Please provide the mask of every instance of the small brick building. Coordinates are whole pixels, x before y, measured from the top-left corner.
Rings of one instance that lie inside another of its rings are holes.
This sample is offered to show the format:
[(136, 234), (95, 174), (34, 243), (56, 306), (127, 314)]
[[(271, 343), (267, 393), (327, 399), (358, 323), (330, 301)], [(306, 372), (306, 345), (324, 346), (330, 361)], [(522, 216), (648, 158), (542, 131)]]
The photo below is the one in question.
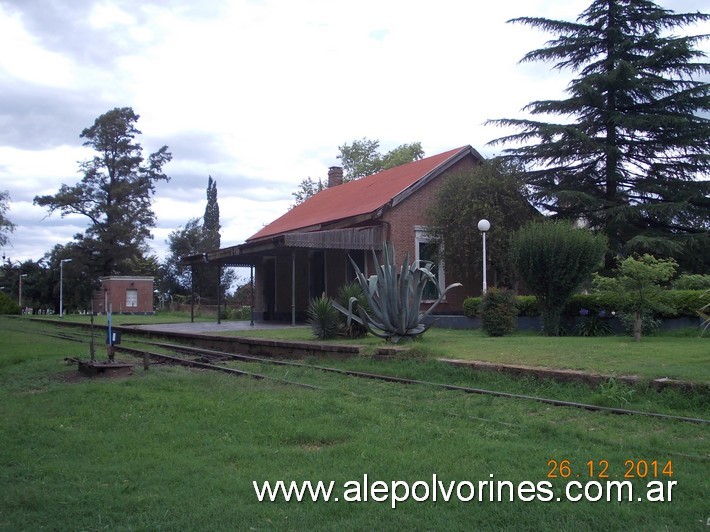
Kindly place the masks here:
[(106, 314), (109, 309), (114, 314), (135, 314), (150, 315), (154, 314), (153, 297), (153, 277), (141, 276), (109, 276), (100, 278), (101, 288), (93, 295), (93, 311), (98, 314)]
[[(350, 257), (364, 273), (373, 271), (371, 250), (381, 251), (384, 240), (395, 245), (397, 264), (402, 264), (405, 254), (409, 253), (410, 261), (431, 258), (433, 250), (427, 234), (425, 211), (434, 201), (438, 191), (450, 174), (475, 168), (484, 158), (471, 146), (464, 146), (352, 181), (343, 184), (343, 168), (330, 167), (327, 187), (267, 225), (242, 244), (182, 258), (183, 263), (197, 269), (205, 263), (252, 267), (255, 275), (255, 315), (258, 320), (305, 320), (309, 300), (324, 293), (335, 297), (339, 288), (355, 279)], [(452, 290), (438, 308), (441, 313), (460, 311), (465, 296), (481, 293), (479, 286)], [(436, 274), (441, 288), (456, 280), (446, 279), (444, 268), (439, 267)]]

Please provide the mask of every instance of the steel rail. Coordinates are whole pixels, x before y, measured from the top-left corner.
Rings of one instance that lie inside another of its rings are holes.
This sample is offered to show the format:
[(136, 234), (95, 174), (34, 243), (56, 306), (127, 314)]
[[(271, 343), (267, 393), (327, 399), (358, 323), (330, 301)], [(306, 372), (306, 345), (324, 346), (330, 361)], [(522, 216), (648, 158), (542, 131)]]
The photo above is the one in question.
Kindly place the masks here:
[[(603, 412), (621, 415), (638, 415), (660, 419), (700, 424), (710, 424), (710, 420), (683, 416), (596, 405), (486, 389), (420, 380), (325, 366), (311, 365), (294, 362), (247, 355), (243, 355), (167, 343), (140, 341), (144, 343), (187, 353), (191, 352), (202, 355), (227, 358), (238, 360), (296, 367), (334, 373), (361, 378), (365, 378), (397, 383), (423, 385), (461, 392), (513, 399), (532, 401), (555, 406), (569, 407), (598, 412)], [(216, 370), (234, 374), (245, 375), (260, 379), (265, 379), (315, 389), (322, 389), (315, 386), (220, 366), (145, 351), (151, 357), (164, 359), (182, 365)], [(129, 352), (134, 351), (141, 355), (145, 352), (121, 346), (115, 346), (117, 351)], [(65, 340), (82, 341), (64, 337)]]
[(533, 401), (556, 406), (570, 407), (592, 411), (612, 413), (622, 415), (637, 415), (700, 424), (710, 424), (710, 420), (652, 412), (603, 406), (541, 397), (465, 386), (434, 382), (352, 370), (323, 366), (303, 364), (296, 362), (277, 360), (249, 355), (243, 355), (165, 343), (156, 343), (156, 345), (177, 350), (182, 350), (208, 356), (216, 356), (240, 360), (312, 369), (361, 378), (373, 379), (403, 384), (413, 384), (437, 387), (449, 390), (513, 399)]
[(310, 389), (322, 389), (316, 386), (268, 376), (242, 370), (196, 361), (187, 360), (179, 357), (121, 346), (114, 346), (115, 351), (122, 352), (141, 358), (144, 354), (150, 357), (189, 367), (193, 367), (218, 371), (241, 376), (248, 376), (260, 380), (268, 380), (280, 383), (298, 386)]

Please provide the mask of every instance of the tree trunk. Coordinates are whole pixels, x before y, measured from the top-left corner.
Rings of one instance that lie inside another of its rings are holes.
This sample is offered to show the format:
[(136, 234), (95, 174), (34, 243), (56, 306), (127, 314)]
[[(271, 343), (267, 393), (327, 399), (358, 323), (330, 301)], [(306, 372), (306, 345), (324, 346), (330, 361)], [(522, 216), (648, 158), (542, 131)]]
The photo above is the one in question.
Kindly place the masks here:
[(633, 329), (633, 335), (634, 341), (640, 341), (642, 333), (642, 316), (640, 311), (636, 311), (634, 314)]
[(561, 315), (562, 309), (555, 307), (541, 308), (543, 327), (542, 331), (544, 336), (560, 336), (560, 331)]

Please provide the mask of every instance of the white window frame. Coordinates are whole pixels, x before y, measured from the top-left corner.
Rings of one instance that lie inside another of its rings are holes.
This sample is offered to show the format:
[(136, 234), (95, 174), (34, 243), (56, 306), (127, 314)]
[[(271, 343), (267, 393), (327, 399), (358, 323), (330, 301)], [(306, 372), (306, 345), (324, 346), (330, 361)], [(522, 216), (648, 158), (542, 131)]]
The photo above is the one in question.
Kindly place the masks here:
[[(434, 240), (430, 235), (428, 228), (425, 226), (420, 226), (418, 225), (414, 227), (415, 233), (415, 260), (420, 261), (420, 244), (430, 243)], [(437, 264), (437, 278), (440, 292), (443, 292), (445, 288), (445, 271), (444, 262), (443, 260)], [(427, 299), (422, 302), (431, 302), (435, 300)], [(447, 300), (445, 296), (442, 300), (443, 301)], [(439, 254), (443, 257), (443, 252)], [(443, 251), (441, 248), (439, 251)]]
[(126, 308), (138, 308), (138, 290), (134, 288), (126, 289), (126, 298), (125, 300), (126, 304)]

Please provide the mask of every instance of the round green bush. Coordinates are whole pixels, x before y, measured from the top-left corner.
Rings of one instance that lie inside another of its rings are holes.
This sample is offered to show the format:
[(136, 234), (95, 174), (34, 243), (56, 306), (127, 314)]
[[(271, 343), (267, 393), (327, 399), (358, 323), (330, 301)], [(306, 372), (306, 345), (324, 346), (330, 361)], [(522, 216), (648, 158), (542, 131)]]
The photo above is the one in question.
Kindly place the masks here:
[(489, 336), (502, 336), (512, 333), (516, 328), (516, 317), (518, 313), (518, 309), (516, 305), (516, 299), (513, 292), (508, 290), (503, 290), (491, 289), (484, 295), (481, 308), (482, 328)]

